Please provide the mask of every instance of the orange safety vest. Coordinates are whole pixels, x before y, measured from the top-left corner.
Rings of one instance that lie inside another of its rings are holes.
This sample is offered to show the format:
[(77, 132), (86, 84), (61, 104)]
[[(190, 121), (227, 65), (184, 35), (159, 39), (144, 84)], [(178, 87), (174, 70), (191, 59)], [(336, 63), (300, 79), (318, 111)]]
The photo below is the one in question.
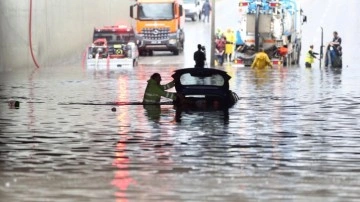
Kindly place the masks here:
[(278, 47), (278, 52), (280, 56), (284, 56), (288, 53), (288, 49), (285, 47), (280, 47), (279, 49)]

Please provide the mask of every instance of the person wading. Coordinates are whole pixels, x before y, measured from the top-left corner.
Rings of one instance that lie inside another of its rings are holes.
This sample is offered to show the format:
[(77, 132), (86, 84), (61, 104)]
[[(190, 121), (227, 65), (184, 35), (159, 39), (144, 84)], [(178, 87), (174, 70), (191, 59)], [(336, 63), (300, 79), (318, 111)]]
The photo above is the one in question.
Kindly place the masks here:
[(318, 55), (318, 53), (314, 52), (313, 49), (313, 45), (310, 45), (310, 49), (308, 51), (306, 55), (305, 62), (305, 66), (306, 68), (310, 68), (312, 67), (312, 63), (314, 63), (314, 59), (316, 59), (316, 55)]
[(164, 91), (173, 87), (174, 87), (175, 83), (176, 82), (172, 81), (164, 85), (160, 85), (161, 79), (161, 75), (158, 73), (154, 73), (147, 82), (147, 87), (146, 87), (143, 99), (143, 104), (155, 104), (160, 103), (160, 101), (161, 97), (165, 97), (173, 100), (174, 102), (177, 98), (177, 94), (175, 93)]
[(263, 48), (260, 48), (258, 53), (257, 53), (253, 62), (251, 66), (251, 68), (255, 68), (262, 69), (266, 68), (268, 66), (272, 67), (272, 64), (267, 54), (265, 53)]

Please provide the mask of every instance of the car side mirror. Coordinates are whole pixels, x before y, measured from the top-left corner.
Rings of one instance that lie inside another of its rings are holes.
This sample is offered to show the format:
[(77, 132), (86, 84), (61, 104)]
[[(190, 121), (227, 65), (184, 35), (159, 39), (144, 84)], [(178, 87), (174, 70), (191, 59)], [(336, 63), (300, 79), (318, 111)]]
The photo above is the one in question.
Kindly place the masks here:
[(183, 16), (183, 9), (182, 5), (179, 5), (179, 16)]
[(130, 6), (130, 17), (133, 18), (134, 18), (134, 15), (133, 10), (134, 6), (132, 6), (134, 5)]

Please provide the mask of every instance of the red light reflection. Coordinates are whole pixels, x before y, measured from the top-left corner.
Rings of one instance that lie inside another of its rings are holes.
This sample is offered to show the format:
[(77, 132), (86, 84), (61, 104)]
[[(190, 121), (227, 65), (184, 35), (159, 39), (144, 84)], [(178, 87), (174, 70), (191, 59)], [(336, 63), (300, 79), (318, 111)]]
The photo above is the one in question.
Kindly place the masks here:
[(125, 152), (126, 146), (125, 142), (127, 138), (124, 135), (123, 137), (116, 146), (115, 159), (113, 163), (113, 166), (117, 167), (118, 169), (115, 173), (114, 179), (112, 180), (111, 184), (116, 187), (118, 188), (118, 190), (115, 194), (116, 200), (118, 202), (128, 202), (127, 195), (126, 197), (126, 192), (128, 188), (131, 184), (136, 184), (136, 181), (132, 179), (129, 172), (128, 165), (130, 161)]
[[(115, 172), (114, 178), (111, 183), (113, 186), (117, 187), (118, 191), (114, 194), (117, 202), (128, 202), (127, 195), (126, 197), (126, 192), (130, 185), (136, 183), (136, 181), (132, 179), (130, 175), (128, 166), (130, 161), (125, 152), (126, 148), (126, 143), (127, 137), (120, 134), (124, 134), (123, 128), (121, 126), (119, 129), (120, 139), (116, 146), (115, 154), (115, 158), (112, 165), (118, 169)], [(128, 100), (129, 96), (128, 89), (128, 76), (120, 75), (118, 79), (118, 95), (117, 102), (122, 102), (120, 101)], [(125, 105), (118, 115), (117, 118), (120, 126), (124, 125), (128, 125), (130, 121), (129, 120), (130, 118), (128, 113), (129, 111), (129, 105)]]

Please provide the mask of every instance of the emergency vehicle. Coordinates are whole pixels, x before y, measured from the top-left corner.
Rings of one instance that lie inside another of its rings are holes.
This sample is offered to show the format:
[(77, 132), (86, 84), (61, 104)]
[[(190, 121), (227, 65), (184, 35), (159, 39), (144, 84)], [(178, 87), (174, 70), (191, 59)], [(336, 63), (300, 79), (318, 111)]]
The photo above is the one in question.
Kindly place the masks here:
[(86, 55), (87, 59), (86, 63), (88, 68), (110, 68), (133, 67), (138, 64), (139, 54), (138, 48), (135, 42), (134, 31), (131, 27), (123, 25), (117, 26), (105, 26), (101, 28), (94, 28), (93, 35), (93, 42), (87, 49)]
[(179, 52), (183, 51), (184, 47), (185, 34), (184, 32), (185, 14), (183, 10), (183, 0), (136, 0), (135, 4), (130, 6), (130, 17), (134, 19), (135, 29), (135, 35), (138, 47), (141, 55), (153, 55), (153, 51), (171, 51), (175, 55), (179, 55)]
[[(247, 66), (250, 66), (259, 48), (262, 47), (268, 55), (275, 66), (287, 61), (292, 64), (298, 64), (301, 50), (302, 32), (302, 25), (306, 20), (306, 16), (304, 16), (298, 0), (275, 0), (271, 1), (265, 0), (239, 0), (239, 11), (240, 17), (238, 31), (239, 29), (241, 38), (244, 42), (244, 47), (235, 53), (235, 63), (241, 63)], [(286, 45), (287, 47), (287, 53), (285, 57), (280, 49)]]

